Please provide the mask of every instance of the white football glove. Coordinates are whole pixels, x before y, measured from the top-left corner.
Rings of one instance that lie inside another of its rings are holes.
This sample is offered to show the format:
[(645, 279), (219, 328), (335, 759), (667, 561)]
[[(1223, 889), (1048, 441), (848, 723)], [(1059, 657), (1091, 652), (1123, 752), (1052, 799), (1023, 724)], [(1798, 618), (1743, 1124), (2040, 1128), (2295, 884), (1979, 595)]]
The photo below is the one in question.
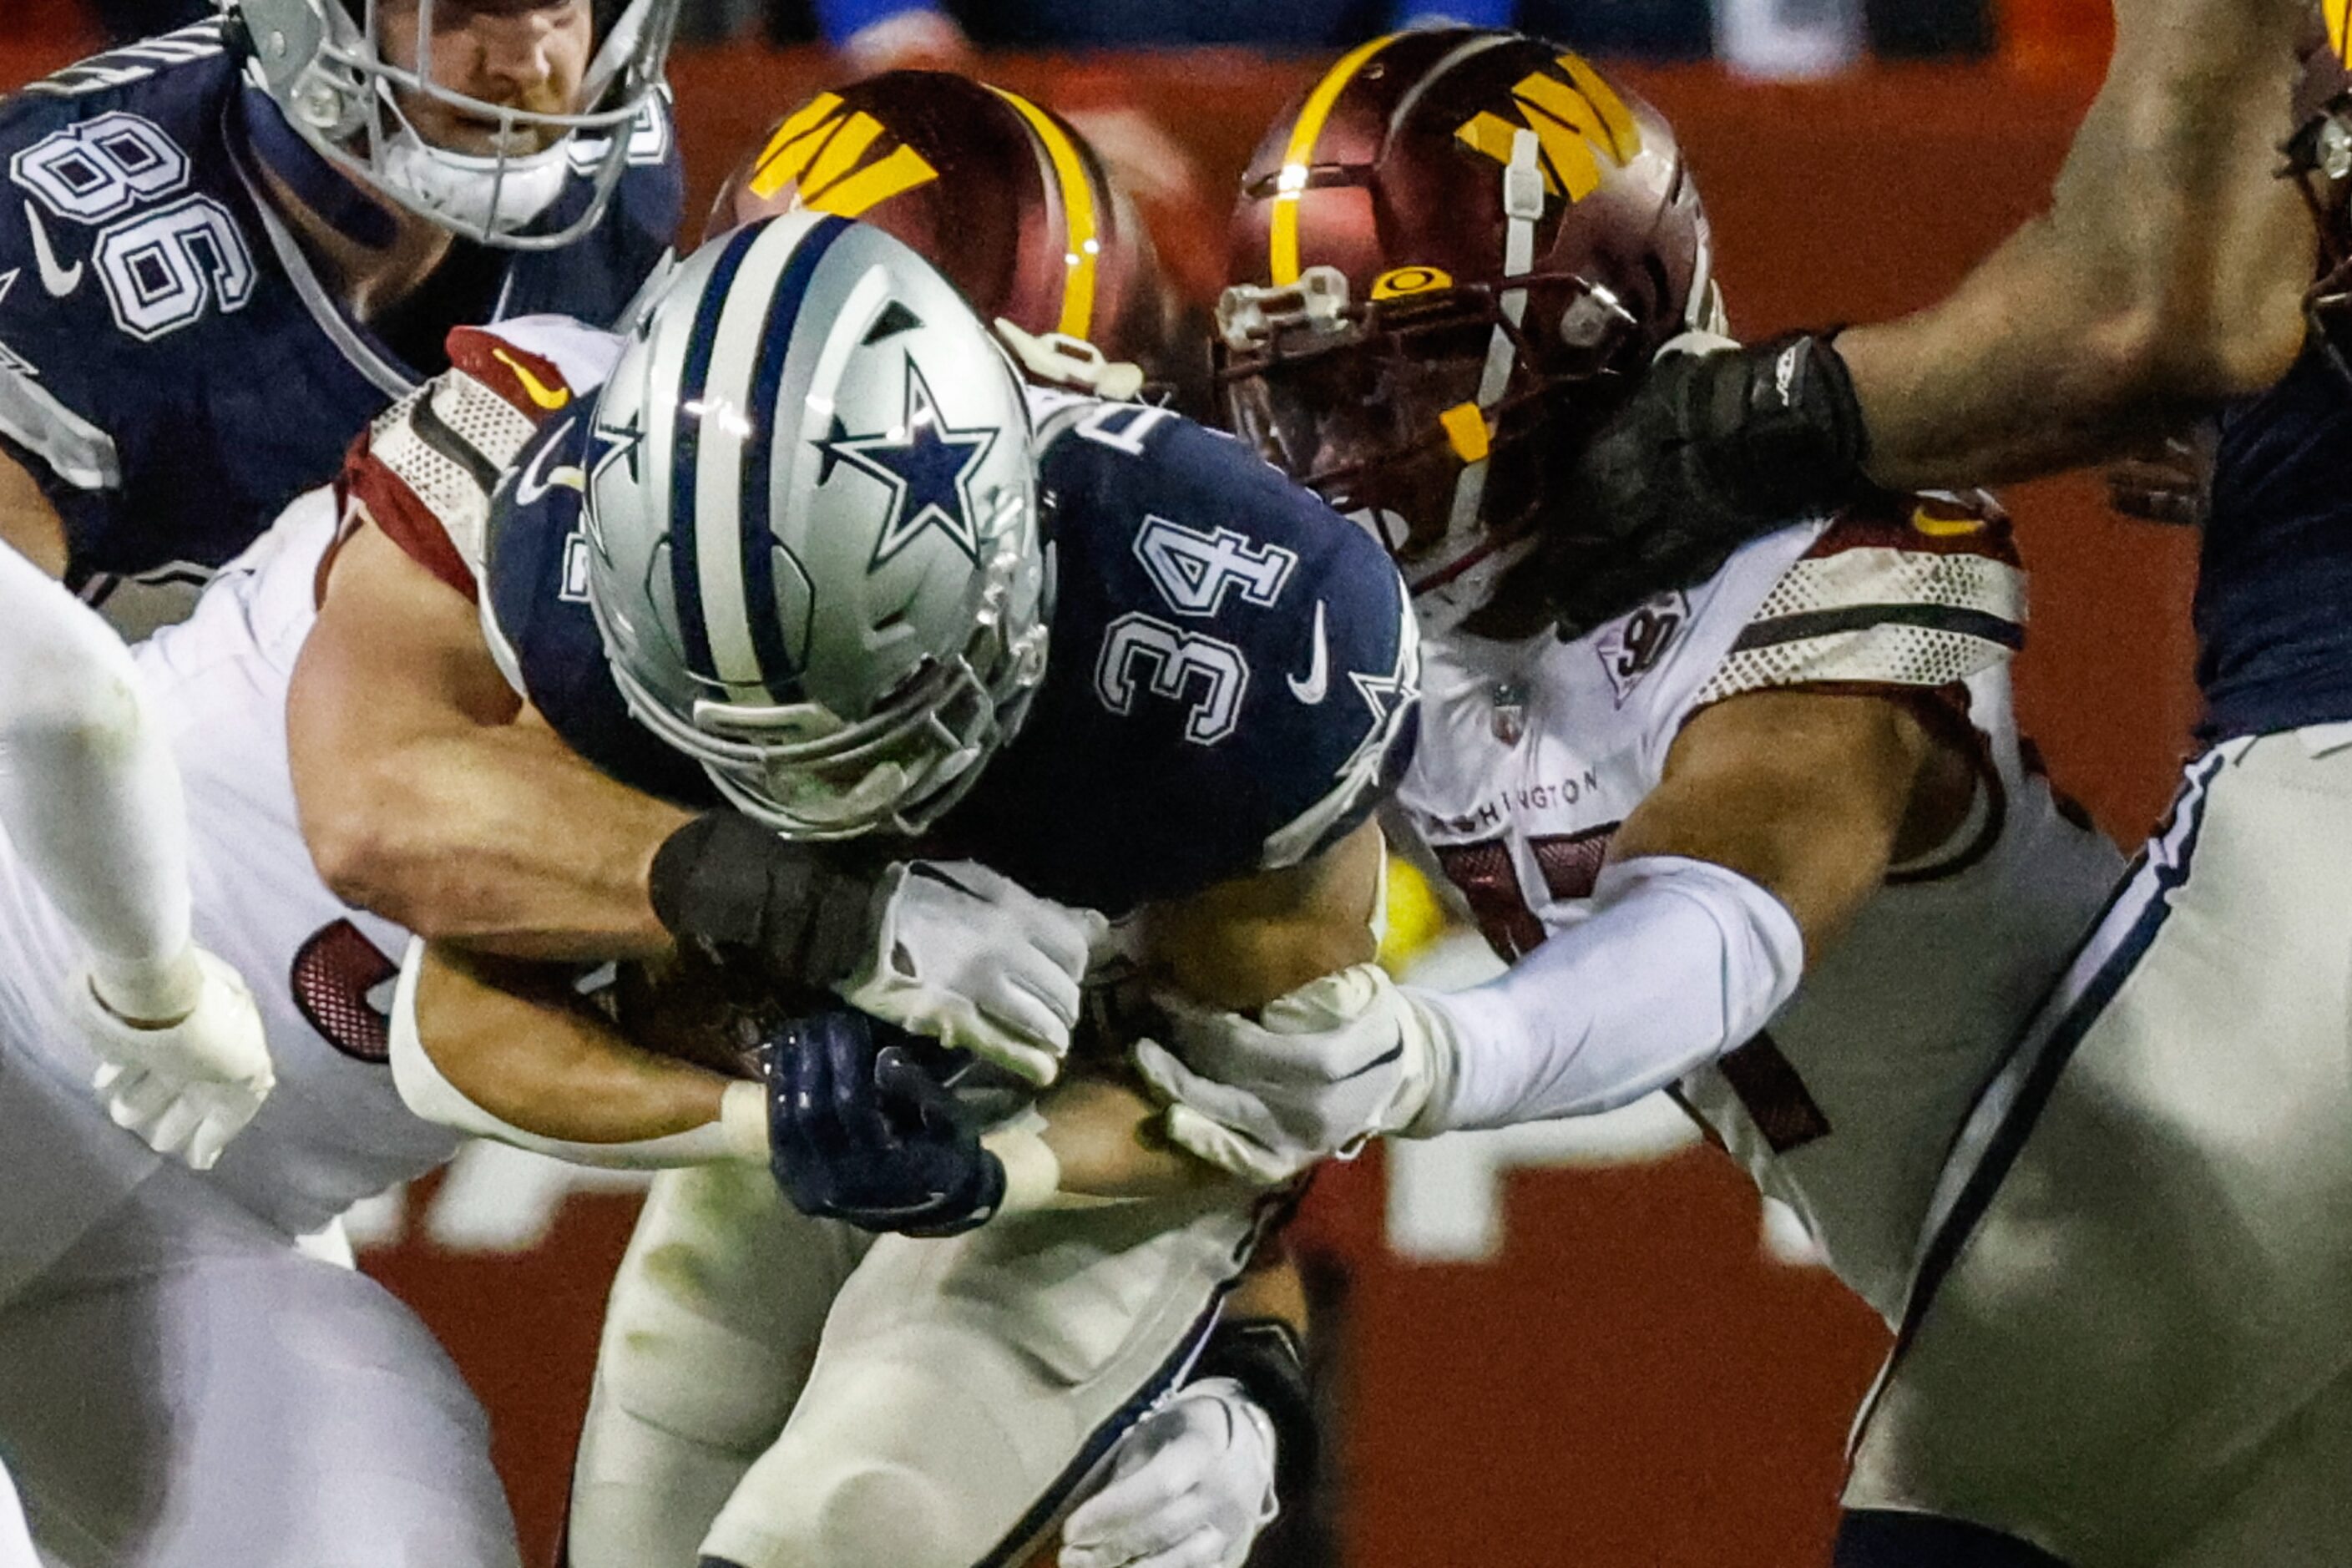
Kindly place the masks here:
[(1168, 1103), (1165, 1130), (1176, 1144), (1239, 1177), (1270, 1186), (1327, 1157), (1354, 1155), (1373, 1137), (1407, 1129), (1427, 1103), (1445, 1067), (1450, 1044), (1443, 1020), (1419, 1005), (1374, 963), (1365, 963), (1323, 977), (1265, 1005), (1257, 1023), (1235, 1014), (1206, 1012), (1173, 997), (1160, 998), (1173, 1026), (1175, 1053), (1148, 1039), (1134, 1047), (1135, 1065), (1155, 1093)]
[(864, 1013), (976, 1054), (1040, 1088), (1056, 1078), (1079, 1014), (1081, 985), (1094, 948), (1105, 940), (1108, 926), (1100, 915), (1035, 897), (1007, 879), (976, 863), (919, 861), (890, 867), (877, 895), (882, 901), (873, 952), (838, 989), (845, 1000)]
[(198, 948), (194, 952), (198, 979), (194, 1006), (175, 1023), (151, 1028), (131, 1024), (108, 1007), (86, 972), (75, 984), (85, 1036), (103, 1062), (92, 1082), (115, 1124), (136, 1134), (156, 1151), (200, 1171), (211, 1168), (227, 1144), (251, 1121), (276, 1084), (258, 1008), (242, 976), (226, 963)]
[(1129, 1430), (1112, 1452), (1108, 1481), (1071, 1514), (1064, 1529), (1058, 1568), (1241, 1568), (1261, 1530), (1276, 1517), (1276, 1439), (1272, 1421), (1232, 1378), (1211, 1378), (1186, 1386)]

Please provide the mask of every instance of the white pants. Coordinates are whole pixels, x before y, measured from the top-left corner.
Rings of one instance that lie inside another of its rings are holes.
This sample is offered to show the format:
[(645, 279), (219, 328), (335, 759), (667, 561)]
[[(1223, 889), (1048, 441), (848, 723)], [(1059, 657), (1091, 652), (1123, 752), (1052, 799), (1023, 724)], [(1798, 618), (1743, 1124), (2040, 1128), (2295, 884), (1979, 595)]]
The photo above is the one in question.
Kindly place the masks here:
[(371, 1279), (315, 1258), (177, 1166), (161, 1165), (47, 1266), (0, 1299), (0, 1441), (43, 1552), (60, 1568), (520, 1568), (513, 1523), (488, 1456), (487, 1418), (448, 1359), (415, 1316)]
[(5, 1468), (0, 1468), (0, 1568), (43, 1568), (29, 1536), (16, 1490)]
[(2288, 733), (2221, 747), (2193, 763), (2180, 804), (1966, 1131), (1934, 1216), (1921, 1277), (1881, 1391), (1859, 1429), (1847, 1505), (1945, 1514), (2011, 1532), (2083, 1568), (2282, 1568), (2352, 1563), (2352, 752)]
[(1236, 1193), (1005, 1218), (953, 1240), (877, 1239), (792, 1213), (762, 1170), (713, 1167), (658, 1177), (614, 1289), (577, 1471), (569, 1539), (572, 1568), (692, 1568), (704, 1558), (741, 1568), (973, 1568), (1025, 1562), (1119, 1434), (1181, 1375), (1254, 1246), (1265, 1202)]

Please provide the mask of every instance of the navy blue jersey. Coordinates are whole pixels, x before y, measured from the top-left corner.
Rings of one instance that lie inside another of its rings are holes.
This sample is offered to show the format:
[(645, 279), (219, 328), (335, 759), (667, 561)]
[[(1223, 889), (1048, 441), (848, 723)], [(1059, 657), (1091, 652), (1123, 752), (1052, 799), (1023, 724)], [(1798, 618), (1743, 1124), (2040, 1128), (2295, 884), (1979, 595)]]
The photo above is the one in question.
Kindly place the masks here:
[(2352, 719), (2352, 385), (2316, 343), (2273, 389), (2233, 409), (2224, 419), (2193, 608), (2200, 644), (2199, 679), (2207, 705), (2201, 733), (2209, 741)]
[[(411, 365), (335, 303), (260, 191), (255, 146), (267, 145), (274, 168), (312, 153), (292, 135), (271, 100), (244, 81), (232, 32), (215, 20), (80, 63), (0, 101), (0, 443), (41, 482), (66, 521), (75, 579), (217, 566), (247, 546), (295, 494), (331, 479), (351, 438), (438, 364)], [(667, 121), (656, 111), (637, 131), (637, 147), (606, 220), (578, 244), (554, 253), (459, 250), (496, 317), (550, 311), (609, 322), (628, 304), (665, 251), (679, 216), (683, 187)], [(576, 178), (562, 201), (577, 213), (588, 183)]]
[[(1055, 581), (1046, 671), (1020, 731), (921, 847), (926, 853), (980, 860), (1042, 895), (1116, 913), (1307, 858), (1363, 823), (1411, 759), (1418, 644), (1403, 585), (1380, 545), (1238, 445), (1163, 409), (1062, 399), (1043, 447), (1040, 498)], [(610, 677), (588, 602), (578, 477), (593, 459), (588, 417), (553, 418), (524, 450), (492, 501), (481, 571), (499, 658), (517, 685), (574, 748), (625, 782), (691, 805), (717, 800), (698, 772), (631, 720)]]

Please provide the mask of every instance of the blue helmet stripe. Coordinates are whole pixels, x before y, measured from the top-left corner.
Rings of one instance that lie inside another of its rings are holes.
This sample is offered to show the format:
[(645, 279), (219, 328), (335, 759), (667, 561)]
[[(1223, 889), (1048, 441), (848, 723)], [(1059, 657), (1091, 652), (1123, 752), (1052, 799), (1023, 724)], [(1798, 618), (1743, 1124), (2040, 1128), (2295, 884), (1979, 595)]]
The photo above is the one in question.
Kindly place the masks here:
[(718, 322), (735, 276), (764, 225), (747, 226), (729, 241), (700, 294), (677, 394), (677, 425), (670, 474), (670, 565), (683, 653), (689, 670), (703, 680), (716, 682), (719, 678), (701, 599), (698, 571), (696, 496), (700, 439), (699, 414), (688, 412), (705, 400), (709, 373), (716, 344)]
[(800, 671), (792, 653), (774, 583), (774, 541), (771, 527), (777, 413), (786, 362), (798, 319), (817, 268), (834, 242), (851, 226), (847, 219), (829, 216), (812, 227), (791, 255), (772, 295), (753, 376), (749, 418), (751, 433), (742, 450), (740, 544), (746, 617), (763, 685), (782, 700), (797, 694)]

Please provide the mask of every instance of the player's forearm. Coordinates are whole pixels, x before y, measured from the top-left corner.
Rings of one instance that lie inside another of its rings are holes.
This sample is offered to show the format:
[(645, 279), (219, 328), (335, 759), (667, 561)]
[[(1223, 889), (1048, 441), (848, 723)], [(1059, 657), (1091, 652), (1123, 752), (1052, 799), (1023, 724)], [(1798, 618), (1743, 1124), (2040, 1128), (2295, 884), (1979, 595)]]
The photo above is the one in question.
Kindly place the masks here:
[(304, 829), (323, 875), (339, 896), (436, 940), (520, 958), (594, 959), (656, 954), (670, 944), (647, 895), (648, 873), (656, 850), (690, 814), (609, 780), (540, 726), (472, 726), (419, 735), (378, 755), (354, 773), (321, 779), (301, 792)]
[(684, 1061), (640, 1050), (572, 994), (560, 973), (429, 946), (408, 955), (394, 1008), (394, 1078), (413, 1110), (467, 1131), (583, 1163), (637, 1168), (688, 1163), (733, 1155), (764, 1157), (764, 1127), (757, 1086), (738, 1082)]
[(1213, 887), (1200, 895), (1146, 911), (1141, 922), (1145, 963), (1159, 983), (1203, 1006), (1247, 1013), (1329, 973), (1371, 959), (1377, 947), (1373, 928), (1385, 847), (1377, 823), (1368, 822), (1310, 862)]
[(1609, 866), (1596, 888), (1591, 917), (1561, 930), (1494, 982), (1459, 993), (1439, 994), (1402, 988), (1412, 1011), (1408, 1024), (1427, 1032), (1435, 1084), (1411, 1129), (1418, 1136), (1608, 1111), (1664, 1087), (1747, 1042), (1794, 992), (1802, 970), (1802, 947), (1793, 918), (1769, 893), (1739, 874), (1699, 860), (1646, 857)]
[(1895, 489), (1995, 482), (2104, 458), (2215, 401), (2263, 388), (2283, 373), (2303, 337), (2298, 298), (2312, 274), (2312, 233), (2299, 196), (2274, 174), (2288, 121), (2294, 41), (2311, 8), (2301, 0), (2120, 0), (2117, 45), (2107, 81), (2079, 130), (2045, 212), (2017, 232), (1943, 302), (1899, 321), (1855, 329), (1838, 339), (1870, 430), (1870, 477)]
[[(1369, 961), (1376, 950), (1372, 924), (1384, 847), (1378, 825), (1368, 823), (1311, 862), (1222, 885), (1197, 896), (1148, 910), (1140, 923), (1144, 963), (1159, 984), (1201, 1005), (1248, 1012), (1329, 973)], [(1160, 1108), (1129, 1086), (1089, 1078), (1073, 1078), (1041, 1099), (1045, 1142), (1060, 1163), (1062, 1193), (1085, 1197), (1135, 1198), (1221, 1184), (1229, 1179), (1168, 1142), (1160, 1130)]]
[(0, 452), (0, 542), (17, 551), (49, 576), (62, 578), (68, 565), (68, 551), (62, 520), (33, 476), (25, 468)]
[(194, 1005), (199, 979), (191, 946), (185, 811), (175, 764), (144, 699), (130, 651), (109, 627), (40, 568), (12, 550), (0, 552), (0, 824), (54, 904), (86, 944), (101, 998), (118, 1013), (139, 1021), (176, 1020)]

